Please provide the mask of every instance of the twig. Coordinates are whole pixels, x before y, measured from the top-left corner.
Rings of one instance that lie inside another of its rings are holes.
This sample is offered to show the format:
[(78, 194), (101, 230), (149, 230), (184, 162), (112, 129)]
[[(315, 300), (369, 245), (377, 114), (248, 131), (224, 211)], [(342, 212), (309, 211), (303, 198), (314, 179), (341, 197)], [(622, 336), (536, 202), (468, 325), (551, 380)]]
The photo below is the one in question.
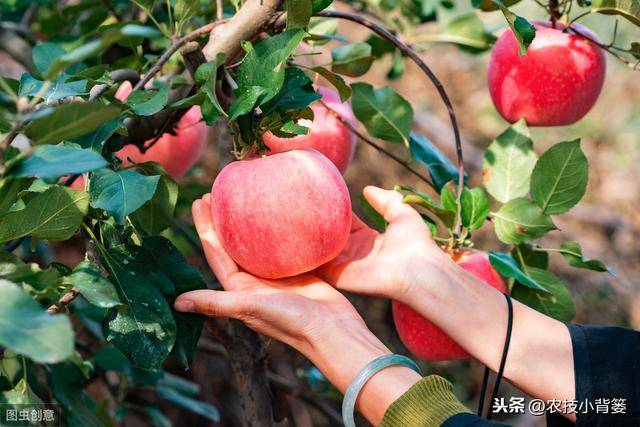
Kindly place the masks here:
[(570, 26), (569, 28), (572, 32), (586, 40), (587, 40), (599, 47), (610, 54), (633, 70), (639, 70), (638, 63), (633, 63), (624, 57), (617, 53), (613, 51), (611, 46), (606, 45), (590, 37), (576, 29), (574, 26)]
[[(433, 72), (411, 47), (407, 45), (384, 28), (364, 17), (339, 11), (332, 11), (325, 10), (315, 15), (318, 16), (330, 17), (348, 20), (359, 24), (368, 28), (384, 39), (395, 45), (401, 51), (403, 55), (408, 56), (427, 76), (434, 85), (447, 109), (454, 135), (457, 157), (458, 177), (457, 202), (459, 206), (463, 187), (464, 187), (464, 170), (462, 146), (459, 128), (453, 106), (447, 93), (440, 81)], [(461, 227), (460, 214), (458, 213), (455, 230), (456, 235), (460, 234)]]
[(321, 105), (328, 110), (328, 112), (335, 117), (360, 139), (364, 142), (401, 165), (413, 174), (429, 185), (431, 188), (435, 189), (434, 184), (425, 176), (414, 168), (406, 161), (397, 156), (358, 131), (351, 123), (330, 107), (320, 100)]
[(59, 313), (63, 311), (69, 303), (70, 304), (77, 296), (81, 295), (79, 291), (75, 289), (71, 289), (71, 290), (64, 294), (59, 300), (57, 304), (52, 305), (47, 309), (47, 313), (51, 315)]
[(160, 57), (145, 76), (134, 86), (133, 90), (137, 90), (144, 87), (170, 58), (175, 53), (185, 44), (211, 32), (215, 27), (226, 22), (226, 20), (220, 20), (203, 26), (180, 38), (174, 40), (172, 44)]

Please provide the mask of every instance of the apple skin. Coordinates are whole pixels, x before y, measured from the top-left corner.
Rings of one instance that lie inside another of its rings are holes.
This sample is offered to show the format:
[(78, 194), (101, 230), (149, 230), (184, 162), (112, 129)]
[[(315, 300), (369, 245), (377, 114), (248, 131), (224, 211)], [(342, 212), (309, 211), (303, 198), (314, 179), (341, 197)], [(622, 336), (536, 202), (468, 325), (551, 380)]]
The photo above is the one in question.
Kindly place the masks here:
[[(558, 23), (556, 29), (551, 28), (549, 23), (541, 22), (532, 22), (536, 28), (536, 36), (523, 57), (519, 56), (519, 50), (515, 37), (510, 29), (504, 32), (493, 47), (488, 70), (488, 83), (490, 95), (497, 110), (507, 121), (513, 123), (524, 117), (529, 126), (558, 126), (572, 124), (586, 115), (596, 102), (602, 89), (606, 72), (606, 57), (601, 48), (575, 34), (562, 33), (563, 26)], [(581, 33), (599, 42), (598, 37), (589, 30), (578, 24), (572, 24)]]
[[(404, 345), (417, 357), (430, 361), (457, 360), (471, 358), (469, 354), (438, 327), (405, 304), (392, 300), (392, 311), (395, 327)], [(501, 277), (491, 265), (487, 254), (480, 252), (467, 252), (458, 255), (454, 258), (460, 267), (474, 276), (501, 292), (507, 292), (507, 286)], [(474, 333), (471, 329), (468, 333)]]
[[(144, 154), (140, 152), (137, 146), (127, 145), (116, 153), (126, 166), (130, 164), (129, 158), (137, 163), (151, 161), (159, 163), (171, 177), (180, 177), (200, 159), (206, 147), (207, 137), (207, 126), (202, 120), (200, 106), (192, 106), (180, 120), (175, 131), (176, 135), (166, 133), (148, 150)], [(115, 97), (121, 101), (125, 100), (132, 90), (131, 84), (126, 81), (121, 84), (116, 93)]]
[[(313, 122), (305, 119), (299, 121), (300, 125), (311, 128), (306, 135), (299, 135), (292, 138), (284, 138), (278, 137), (269, 132), (263, 136), (264, 143), (270, 148), (269, 154), (282, 152), (293, 149), (310, 148), (319, 151), (332, 161), (343, 174), (353, 159), (356, 145), (356, 136), (352, 131), (325, 108), (319, 101), (310, 106), (314, 114)], [(319, 86), (317, 90), (322, 96), (322, 101), (330, 108), (338, 113), (355, 127), (356, 120), (350, 105), (341, 101), (338, 92)]]
[(343, 178), (335, 166), (322, 154), (314, 150), (301, 149), (229, 163), (217, 176), (212, 186), (212, 219), (223, 246), (232, 258), (246, 271), (260, 277), (271, 279), (293, 276), (310, 271), (336, 257), (346, 244), (351, 228), (351, 205), (349, 193)]

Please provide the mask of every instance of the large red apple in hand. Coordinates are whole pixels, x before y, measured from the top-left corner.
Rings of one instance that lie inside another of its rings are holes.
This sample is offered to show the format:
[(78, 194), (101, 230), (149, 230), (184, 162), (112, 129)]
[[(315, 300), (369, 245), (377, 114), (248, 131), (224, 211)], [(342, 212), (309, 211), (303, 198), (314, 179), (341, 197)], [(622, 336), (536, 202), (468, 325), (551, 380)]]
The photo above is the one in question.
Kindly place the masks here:
[[(420, 358), (431, 361), (452, 360), (470, 358), (469, 354), (441, 330), (431, 322), (406, 305), (393, 300), (392, 305), (393, 317), (396, 329), (402, 341), (411, 352)], [(460, 267), (494, 288), (502, 292), (507, 292), (507, 286), (500, 276), (491, 265), (487, 253), (477, 252), (464, 252), (455, 254), (454, 259)], [(471, 329), (469, 333), (474, 333)]]
[[(179, 121), (174, 135), (167, 133), (161, 136), (159, 140), (155, 142), (153, 146), (144, 153), (140, 152), (137, 146), (127, 145), (116, 153), (126, 166), (130, 163), (129, 158), (137, 163), (151, 161), (159, 163), (170, 176), (177, 177), (182, 175), (200, 159), (206, 146), (207, 134), (207, 126), (202, 120), (200, 106), (192, 106)], [(126, 80), (117, 90), (115, 97), (123, 102), (132, 91), (132, 85)], [(144, 144), (151, 144), (150, 140)]]
[[(293, 149), (312, 148), (322, 153), (334, 163), (343, 174), (351, 162), (354, 154), (356, 141), (355, 136), (351, 130), (323, 106), (319, 101), (310, 106), (314, 114), (314, 118), (312, 122), (308, 120), (300, 120), (299, 124), (310, 129), (307, 134), (288, 138), (278, 137), (269, 132), (264, 135), (264, 143), (271, 149), (268, 154), (281, 152)], [(328, 88), (318, 87), (318, 91), (322, 96), (321, 101), (354, 126), (356, 122), (352, 109), (348, 103), (342, 103), (338, 93)]]
[[(600, 47), (574, 33), (563, 31), (563, 26), (557, 22), (556, 29), (551, 28), (549, 23), (535, 22), (536, 34), (525, 55), (520, 57), (517, 42), (511, 30), (507, 30), (494, 45), (489, 63), (488, 80), (490, 94), (499, 113), (508, 121), (512, 123), (524, 118), (529, 126), (554, 126), (571, 124), (579, 120), (592, 108), (599, 96), (604, 82), (606, 67), (605, 55)], [(578, 32), (597, 41), (597, 36), (587, 29), (577, 24), (572, 24)]]
[(213, 224), (224, 248), (241, 267), (254, 275), (269, 279), (288, 277), (310, 271), (336, 257), (345, 245), (351, 229), (351, 204), (348, 190), (340, 173), (328, 159), (316, 150), (294, 150), (263, 157), (256, 157), (231, 163), (218, 174), (212, 188), (211, 205)]

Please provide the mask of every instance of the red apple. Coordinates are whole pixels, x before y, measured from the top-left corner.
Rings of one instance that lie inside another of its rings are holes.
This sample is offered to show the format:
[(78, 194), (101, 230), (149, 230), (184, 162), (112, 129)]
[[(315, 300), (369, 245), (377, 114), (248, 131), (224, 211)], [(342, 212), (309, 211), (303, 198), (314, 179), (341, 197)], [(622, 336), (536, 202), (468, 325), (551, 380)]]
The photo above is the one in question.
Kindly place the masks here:
[[(354, 133), (323, 106), (319, 101), (310, 106), (314, 114), (314, 118), (312, 122), (308, 120), (300, 120), (298, 124), (310, 128), (309, 133), (291, 138), (284, 138), (278, 137), (269, 132), (264, 135), (264, 142), (271, 150), (268, 154), (281, 152), (293, 149), (306, 148), (312, 148), (322, 153), (334, 163), (343, 174), (351, 162), (354, 154), (356, 141)], [(348, 103), (342, 103), (338, 93), (328, 88), (319, 87), (318, 91), (322, 96), (322, 101), (330, 108), (338, 113), (351, 124), (355, 126), (356, 121), (352, 109)]]
[[(506, 30), (493, 47), (488, 70), (488, 82), (490, 94), (498, 112), (508, 121), (512, 123), (523, 117), (529, 126), (555, 126), (572, 124), (582, 118), (593, 106), (598, 98), (602, 88), (606, 71), (605, 55), (601, 48), (574, 33), (566, 33), (561, 30), (565, 27), (558, 23), (556, 29), (551, 28), (549, 23), (535, 21), (536, 35), (524, 56), (520, 56), (517, 42), (511, 30)], [(573, 24), (577, 31), (597, 41), (597, 36), (579, 24)]]
[(345, 245), (350, 232), (351, 222), (351, 205), (348, 189), (339, 171), (326, 157), (314, 150), (302, 149), (234, 162), (223, 168), (216, 178), (212, 188), (212, 218), (223, 247), (242, 268), (255, 275), (270, 279), (294, 276), (314, 269), (337, 256)]
[[(392, 313), (396, 329), (402, 341), (409, 350), (418, 357), (431, 361), (454, 360), (470, 358), (470, 355), (439, 328), (405, 304), (393, 300), (392, 305)], [(507, 286), (500, 276), (491, 265), (487, 254), (480, 252), (465, 252), (456, 254), (454, 258), (460, 267), (494, 288), (502, 292), (507, 292)]]
[[(166, 133), (149, 149), (143, 155), (135, 145), (126, 145), (116, 154), (126, 165), (130, 164), (128, 158), (137, 163), (149, 161), (157, 162), (173, 177), (181, 176), (200, 159), (206, 146), (207, 136), (207, 126), (202, 120), (200, 106), (192, 106), (180, 120), (175, 131), (176, 135)], [(131, 84), (126, 80), (117, 90), (115, 97), (123, 102), (132, 90)], [(152, 142), (147, 140), (146, 144)]]

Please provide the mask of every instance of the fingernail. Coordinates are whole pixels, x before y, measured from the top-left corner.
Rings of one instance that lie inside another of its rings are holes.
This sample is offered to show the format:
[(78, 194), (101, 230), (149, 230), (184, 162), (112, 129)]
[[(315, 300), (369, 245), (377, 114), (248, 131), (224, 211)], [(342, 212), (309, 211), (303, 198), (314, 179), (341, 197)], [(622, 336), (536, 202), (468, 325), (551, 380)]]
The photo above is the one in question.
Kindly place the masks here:
[(185, 312), (192, 312), (194, 309), (194, 305), (193, 301), (189, 300), (179, 300), (174, 303), (174, 308), (176, 311)]

